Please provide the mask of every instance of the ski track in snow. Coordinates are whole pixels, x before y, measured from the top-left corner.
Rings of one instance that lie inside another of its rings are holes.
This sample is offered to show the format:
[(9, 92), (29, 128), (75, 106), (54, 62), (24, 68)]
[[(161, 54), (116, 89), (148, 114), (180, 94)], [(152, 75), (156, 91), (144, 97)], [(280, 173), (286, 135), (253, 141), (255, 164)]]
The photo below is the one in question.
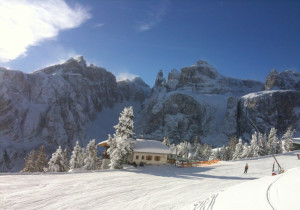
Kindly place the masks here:
[(277, 176), (279, 177), (275, 179), (269, 186), (266, 193), (267, 199), (268, 202), (273, 210), (277, 210), (276, 209), (272, 201), (271, 196), (271, 188), (273, 184), (279, 180), (277, 179), (279, 179), (285, 174), (280, 175), (282, 176)]
[[(273, 161), (273, 157), (269, 156), (264, 157), (234, 161), (222, 162), (221, 160), (220, 164), (203, 167), (185, 168), (177, 168), (171, 165), (161, 166), (149, 166), (138, 168), (129, 167), (123, 170), (110, 170), (94, 171), (82, 173), (64, 173), (28, 174), (20, 173), (10, 174), (0, 173), (0, 209), (117, 209), (147, 209), (224, 209), (218, 207), (229, 188), (234, 188), (235, 186), (258, 181), (267, 178), (268, 182), (259, 182), (257, 186), (262, 187), (260, 198), (266, 207), (265, 209), (270, 208), (266, 195), (269, 185), (278, 177), (270, 177)], [(300, 162), (296, 157), (297, 151), (276, 156), (278, 160), (285, 170), (297, 167), (300, 167)], [(282, 191), (281, 186), (275, 182), (270, 189), (269, 195), (273, 204), (277, 207), (284, 204), (273, 202), (280, 186), (280, 196), (287, 191)], [(248, 174), (243, 174), (244, 167), (246, 163), (250, 164)], [(234, 196), (241, 196), (240, 191)], [(255, 189), (251, 193), (257, 194)], [(278, 180), (282, 182), (286, 180), (282, 179)], [(228, 209), (233, 209), (231, 205)]]
[(212, 210), (215, 203), (216, 199), (218, 195), (218, 193), (217, 193), (215, 194), (214, 194), (208, 198), (203, 201), (202, 201), (197, 204), (195, 204), (194, 210)]

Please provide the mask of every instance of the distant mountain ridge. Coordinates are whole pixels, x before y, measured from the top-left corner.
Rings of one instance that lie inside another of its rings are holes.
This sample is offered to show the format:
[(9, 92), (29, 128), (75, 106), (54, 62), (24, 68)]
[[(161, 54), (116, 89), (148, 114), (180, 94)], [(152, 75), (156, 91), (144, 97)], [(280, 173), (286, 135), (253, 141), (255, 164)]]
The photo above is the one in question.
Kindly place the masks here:
[(235, 79), (221, 75), (213, 66), (204, 61), (198, 61), (192, 66), (183, 68), (179, 71), (175, 69), (170, 71), (166, 80), (161, 70), (158, 74), (152, 90), (140, 77), (130, 80), (116, 81), (116, 77), (106, 69), (87, 64), (82, 56), (76, 59), (72, 58), (62, 64), (51, 66), (28, 74), (18, 71), (0, 69), (0, 171), (16, 171), (22, 169), (24, 158), (30, 150), (44, 144), (49, 155), (60, 145), (71, 151), (76, 140), (80, 141), (81, 145), (85, 146), (89, 140), (94, 138), (98, 141), (106, 139), (108, 134), (114, 131), (113, 126), (117, 124), (119, 114), (125, 106), (133, 106), (135, 114), (135, 131), (137, 137), (161, 140), (167, 135), (174, 144), (186, 140), (191, 142), (196, 135), (202, 141), (218, 147), (227, 144), (229, 137), (238, 136), (247, 142), (254, 131), (253, 122), (261, 132), (268, 132), (271, 127), (276, 127), (281, 135), (289, 125), (300, 132), (300, 77), (298, 73), (289, 70), (283, 72), (271, 71), (264, 84), (259, 81)]
[(156, 81), (150, 96), (144, 103), (143, 107), (137, 120), (137, 133), (142, 135), (147, 138), (161, 139), (166, 135), (176, 142), (185, 140), (190, 141), (197, 135), (203, 141), (215, 145), (225, 144), (229, 137), (236, 134), (237, 123), (236, 119), (237, 113), (237, 104), (239, 97), (249, 93), (256, 92), (262, 90), (264, 86), (261, 82), (249, 80), (242, 80), (226, 77), (218, 73), (216, 69), (205, 61), (200, 60), (190, 67), (182, 68), (181, 72), (173, 70), (169, 73), (167, 82), (164, 77), (162, 71), (158, 73)]
[[(93, 132), (100, 129), (92, 123), (97, 121), (98, 114), (105, 110), (114, 110), (115, 116), (110, 113), (102, 117), (107, 118), (105, 123), (110, 127), (115, 125), (117, 117), (124, 106), (130, 105), (134, 105), (138, 108), (150, 92), (150, 87), (141, 80), (137, 78), (132, 81), (128, 81), (117, 82), (115, 76), (103, 68), (100, 68), (92, 65), (88, 66), (82, 56), (76, 59), (72, 58), (62, 64), (51, 66), (28, 74), (18, 71), (0, 69), (0, 170), (4, 171), (14, 169), (20, 170), (25, 156), (31, 149), (44, 144), (50, 154), (59, 145), (71, 151), (76, 140), (79, 140), (84, 147), (91, 138), (101, 139), (107, 137), (107, 133)], [(96, 137), (89, 133), (97, 133)], [(5, 155), (6, 161), (3, 160)]]
[(236, 79), (220, 75), (215, 68), (206, 62), (201, 60), (196, 62), (193, 66), (182, 68), (181, 72), (173, 70), (169, 73), (167, 82), (164, 77), (162, 71), (158, 73), (156, 81), (150, 96), (144, 103), (143, 107), (137, 120), (137, 133), (151, 139), (161, 139), (167, 135), (173, 142), (190, 141), (197, 135), (202, 142), (208, 143), (214, 146), (221, 146), (228, 143), (229, 138), (235, 136), (241, 137), (248, 142), (255, 130), (253, 123), (257, 126), (260, 132), (268, 133), (271, 127), (277, 128), (280, 136), (290, 126), (297, 130), (300, 130), (300, 74), (289, 70), (279, 73), (273, 69), (266, 79), (265, 84), (257, 81)]

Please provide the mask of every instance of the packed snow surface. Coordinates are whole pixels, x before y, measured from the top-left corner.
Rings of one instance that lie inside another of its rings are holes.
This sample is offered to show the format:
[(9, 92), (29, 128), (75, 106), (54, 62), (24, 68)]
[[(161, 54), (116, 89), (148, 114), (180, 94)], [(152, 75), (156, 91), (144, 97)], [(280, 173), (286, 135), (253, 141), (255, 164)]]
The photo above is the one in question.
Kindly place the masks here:
[[(271, 176), (272, 167), (274, 159), (270, 156), (234, 161), (222, 162), (218, 164), (204, 167), (180, 168), (171, 165), (159, 166), (148, 166), (136, 168), (128, 167), (123, 170), (107, 170), (87, 172), (65, 173), (27, 174), (22, 173), (6, 174), (0, 174), (0, 209), (131, 209), (249, 209), (299, 209), (299, 204), (296, 203), (300, 195), (300, 162), (296, 155), (299, 151), (277, 155), (277, 159), (286, 172), (281, 175)], [(248, 174), (244, 174), (244, 167), (247, 162), (249, 166)]]

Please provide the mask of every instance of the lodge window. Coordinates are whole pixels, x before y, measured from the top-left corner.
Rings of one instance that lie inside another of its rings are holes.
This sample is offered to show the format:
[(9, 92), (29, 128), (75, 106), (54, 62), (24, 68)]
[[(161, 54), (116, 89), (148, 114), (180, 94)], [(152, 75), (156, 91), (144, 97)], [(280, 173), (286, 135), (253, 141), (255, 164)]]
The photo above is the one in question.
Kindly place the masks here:
[(139, 158), (138, 154), (136, 157), (136, 160), (140, 159)]
[(142, 156), (142, 160), (144, 160), (144, 156)]
[(152, 160), (152, 156), (146, 156), (146, 160)]
[(155, 156), (155, 161), (160, 161), (160, 159), (161, 157), (159, 156)]

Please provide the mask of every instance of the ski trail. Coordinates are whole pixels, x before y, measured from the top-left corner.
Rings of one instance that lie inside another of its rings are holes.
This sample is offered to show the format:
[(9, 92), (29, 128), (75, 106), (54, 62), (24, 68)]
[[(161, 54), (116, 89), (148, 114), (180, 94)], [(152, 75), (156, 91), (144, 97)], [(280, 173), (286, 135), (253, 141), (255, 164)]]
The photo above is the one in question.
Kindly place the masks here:
[(267, 200), (269, 204), (273, 210), (276, 210), (274, 203), (272, 203), (271, 194), (271, 188), (273, 185), (274, 184), (288, 172), (284, 172), (286, 173), (281, 174), (281, 176), (280, 176), (273, 181), (268, 187), (266, 194), (267, 198)]
[(210, 197), (202, 201), (201, 201), (197, 204), (195, 204), (194, 209), (195, 210), (212, 210), (215, 203), (216, 199), (218, 195), (218, 193), (211, 195)]
[(276, 210), (276, 208), (273, 202), (272, 203), (271, 194), (271, 189), (274, 184), (276, 184), (276, 182), (286, 174), (290, 172), (295, 170), (296, 169), (291, 169), (293, 170), (290, 170), (282, 174), (271, 183), (268, 188), (266, 193), (267, 199), (267, 200), (269, 204), (273, 210)]

